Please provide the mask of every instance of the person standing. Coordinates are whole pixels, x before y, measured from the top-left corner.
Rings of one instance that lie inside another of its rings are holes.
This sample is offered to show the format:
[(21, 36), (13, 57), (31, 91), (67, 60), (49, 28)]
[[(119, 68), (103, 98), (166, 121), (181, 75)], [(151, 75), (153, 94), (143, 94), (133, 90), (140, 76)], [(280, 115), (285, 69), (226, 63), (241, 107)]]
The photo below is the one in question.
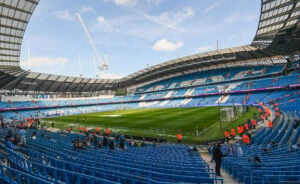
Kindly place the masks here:
[(177, 135), (177, 143), (181, 143), (182, 141), (182, 135), (183, 134), (179, 133)]
[(227, 143), (229, 143), (230, 135), (228, 130), (227, 129), (224, 133), (225, 139)]
[(221, 176), (220, 170), (221, 166), (222, 158), (223, 157), (227, 156), (227, 154), (224, 154), (222, 153), (220, 144), (217, 144), (214, 148), (213, 156), (213, 160), (214, 160), (216, 165), (215, 167), (215, 171), (217, 175), (217, 176)]
[(257, 123), (256, 119), (253, 119), (252, 121), (252, 125), (255, 130)]
[(249, 127), (248, 123), (245, 123), (244, 125), (245, 131), (248, 131)]
[(97, 126), (95, 130), (97, 135), (99, 135), (100, 128), (98, 127)]
[(108, 128), (106, 128), (105, 132), (107, 136), (110, 134), (110, 129)]
[(20, 138), (20, 142), (22, 145), (26, 145), (26, 136), (27, 130), (26, 132), (26, 127), (22, 128), (19, 132)]
[(233, 141), (235, 136), (236, 135), (235, 130), (232, 126), (231, 131), (231, 135)]
[(250, 144), (250, 137), (246, 134), (243, 135), (243, 140), (244, 144)]
[(268, 123), (268, 127), (271, 128), (273, 127), (273, 124), (271, 120), (269, 120)]

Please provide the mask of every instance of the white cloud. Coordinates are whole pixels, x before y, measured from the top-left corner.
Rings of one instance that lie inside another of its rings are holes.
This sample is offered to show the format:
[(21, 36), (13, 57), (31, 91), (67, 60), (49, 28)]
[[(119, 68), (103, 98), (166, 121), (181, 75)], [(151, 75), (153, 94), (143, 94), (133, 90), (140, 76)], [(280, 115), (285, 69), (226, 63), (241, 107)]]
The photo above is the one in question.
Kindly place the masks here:
[(135, 6), (137, 2), (137, 0), (104, 0), (107, 2), (112, 2), (119, 6)]
[(163, 51), (168, 52), (175, 51), (177, 49), (181, 48), (184, 44), (185, 43), (178, 41), (180, 42), (173, 42), (169, 41), (166, 39), (161, 39), (163, 40), (158, 40), (153, 46), (153, 50), (158, 51)]
[(100, 75), (101, 79), (120, 79), (124, 77), (125, 76), (122, 76), (117, 74), (107, 73), (103, 73), (102, 75), (101, 73), (101, 77)]
[(195, 15), (195, 12), (189, 7), (185, 8), (181, 11), (183, 12), (179, 12), (174, 15), (174, 19), (175, 19), (179, 22), (181, 22), (185, 20), (187, 18)]
[(181, 12), (174, 13), (176, 14), (171, 14), (167, 12), (165, 12), (158, 16), (151, 16), (144, 13), (143, 13), (145, 18), (150, 21), (158, 24), (165, 27), (179, 31), (184, 32), (185, 30), (177, 26), (180, 24), (188, 18), (194, 16), (195, 14), (195, 13), (192, 8), (186, 7), (188, 8), (184, 8)]
[(89, 6), (82, 6), (80, 12), (84, 13), (87, 12), (94, 12), (95, 13), (96, 12), (95, 9)]
[(195, 13), (192, 8), (186, 7), (187, 8), (182, 8), (175, 12), (165, 12), (156, 16), (150, 15), (138, 9), (134, 14), (111, 18), (100, 16), (96, 19), (90, 28), (92, 32), (93, 31), (108, 33), (116, 33), (119, 35), (124, 35), (139, 38), (146, 39), (152, 42), (156, 41), (162, 38), (169, 38), (171, 35), (174, 39), (177, 34), (181, 34), (187, 32), (186, 28), (191, 28), (186, 26), (189, 24), (185, 21), (187, 20), (195, 15)]
[(55, 58), (40, 56), (42, 57), (33, 57), (28, 60), (24, 61), (21, 61), (21, 65), (25, 67), (44, 67), (58, 66), (62, 66), (66, 65), (69, 61), (67, 58), (61, 57)]
[(204, 52), (212, 49), (211, 48), (210, 46), (203, 46), (205, 47), (201, 47), (196, 50), (200, 52)]
[(141, 2), (141, 4), (145, 2), (149, 4), (153, 4), (157, 6), (158, 5), (160, 4), (162, 0), (145, 0), (141, 1), (135, 0), (103, 0), (106, 2), (112, 2), (117, 5), (120, 6), (126, 7), (135, 6), (139, 3), (137, 2)]
[(56, 18), (64, 20), (74, 20), (74, 16), (71, 14), (69, 10), (62, 10), (54, 12), (54, 14), (56, 17)]
[(258, 15), (254, 13), (246, 12), (240, 13), (242, 12), (237, 11), (232, 13), (224, 19), (224, 23), (230, 23), (228, 24), (232, 23), (245, 22), (250, 22), (256, 19)]
[(116, 31), (114, 27), (111, 23), (112, 22), (106, 19), (106, 18), (102, 16), (98, 16), (96, 20), (96, 22), (91, 28), (91, 30), (95, 31), (96, 30), (100, 30), (104, 32), (113, 32), (115, 33)]
[(156, 6), (160, 4), (161, 2), (161, 0), (146, 0), (147, 3), (156, 5)]
[(206, 14), (213, 10), (219, 6), (224, 2), (221, 1), (219, 2), (218, 2), (214, 4), (213, 4), (205, 9), (203, 13)]
[(106, 19), (102, 16), (98, 16), (100, 17), (97, 17), (97, 23), (104, 24), (106, 23)]

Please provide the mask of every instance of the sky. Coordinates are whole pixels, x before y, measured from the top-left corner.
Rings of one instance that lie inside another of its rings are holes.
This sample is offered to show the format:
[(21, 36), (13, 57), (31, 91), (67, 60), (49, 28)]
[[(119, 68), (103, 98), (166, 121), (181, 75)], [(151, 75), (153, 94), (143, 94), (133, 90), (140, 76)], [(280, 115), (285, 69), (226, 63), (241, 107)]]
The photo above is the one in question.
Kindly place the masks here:
[[(138, 71), (150, 66), (173, 59), (216, 49), (216, 42), (219, 41), (219, 49), (250, 44), (256, 32), (260, 14), (261, 0), (41, 0), (33, 14), (25, 32), (21, 52), (21, 67), (27, 70), (38, 72), (56, 74), (60, 75), (107, 78), (120, 78)], [(80, 13), (83, 20), (99, 54), (101, 61), (97, 58), (80, 22), (75, 13)], [(107, 62), (110, 66), (99, 76), (99, 62)]]

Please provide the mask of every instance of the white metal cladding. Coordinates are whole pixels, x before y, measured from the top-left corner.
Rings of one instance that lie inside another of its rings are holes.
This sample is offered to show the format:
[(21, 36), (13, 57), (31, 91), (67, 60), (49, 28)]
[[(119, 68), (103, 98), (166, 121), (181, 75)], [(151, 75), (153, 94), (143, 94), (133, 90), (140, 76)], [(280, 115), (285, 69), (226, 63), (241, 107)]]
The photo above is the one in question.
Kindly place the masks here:
[(20, 56), (20, 52), (22, 41), (26, 27), (35, 8), (40, 0), (0, 0), (0, 66), (19, 66)]

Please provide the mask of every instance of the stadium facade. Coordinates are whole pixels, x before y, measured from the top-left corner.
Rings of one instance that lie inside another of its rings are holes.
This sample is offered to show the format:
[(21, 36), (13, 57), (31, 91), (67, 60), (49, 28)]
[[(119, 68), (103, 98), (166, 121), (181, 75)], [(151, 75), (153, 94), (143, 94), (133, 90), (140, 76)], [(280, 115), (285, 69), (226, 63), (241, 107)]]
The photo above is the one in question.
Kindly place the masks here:
[[(185, 145), (166, 144), (146, 146), (142, 148), (126, 143), (128, 150), (119, 149), (114, 150), (115, 143), (120, 143), (111, 136), (109, 142), (111, 146), (104, 145), (105, 149), (98, 149), (98, 140), (104, 141), (105, 136), (93, 137), (94, 141), (92, 146), (80, 152), (79, 139), (88, 140), (83, 134), (71, 133), (55, 133), (33, 129), (27, 130), (32, 136), (27, 141), (26, 146), (14, 147), (11, 142), (16, 126), (30, 126), (35, 119), (120, 109), (131, 109), (153, 107), (161, 108), (170, 107), (225, 106), (227, 109), (238, 105), (247, 106), (255, 105), (259, 111), (255, 111), (256, 116), (243, 122), (242, 127), (247, 123), (247, 128), (254, 119), (260, 129), (252, 132), (250, 146), (248, 133), (238, 132), (241, 136), (248, 135), (248, 142), (235, 145), (236, 153), (230, 152), (231, 147), (224, 146), (223, 150), (229, 150), (228, 155), (223, 161), (223, 169), (240, 183), (300, 183), (300, 176), (300, 126), (299, 122), (300, 112), (300, 56), (300, 12), (300, 0), (262, 0), (260, 20), (256, 34), (251, 44), (242, 46), (212, 51), (179, 58), (149, 67), (117, 80), (63, 76), (26, 71), (20, 67), (20, 51), (25, 30), (30, 18), (40, 0), (0, 0), (0, 123), (0, 158), (4, 152), (8, 166), (0, 164), (0, 183), (9, 183), (109, 183), (223, 183), (223, 179), (216, 177), (221, 174), (212, 171), (195, 150)], [(128, 94), (118, 96), (113, 94), (125, 88)], [(258, 155), (262, 160), (251, 161)], [(79, 129), (78, 124), (71, 124), (75, 127)], [(216, 162), (222, 160), (214, 158)], [(242, 154), (239, 149), (245, 150)], [(227, 127), (232, 128), (230, 123)], [(143, 125), (147, 125), (146, 120)]]

